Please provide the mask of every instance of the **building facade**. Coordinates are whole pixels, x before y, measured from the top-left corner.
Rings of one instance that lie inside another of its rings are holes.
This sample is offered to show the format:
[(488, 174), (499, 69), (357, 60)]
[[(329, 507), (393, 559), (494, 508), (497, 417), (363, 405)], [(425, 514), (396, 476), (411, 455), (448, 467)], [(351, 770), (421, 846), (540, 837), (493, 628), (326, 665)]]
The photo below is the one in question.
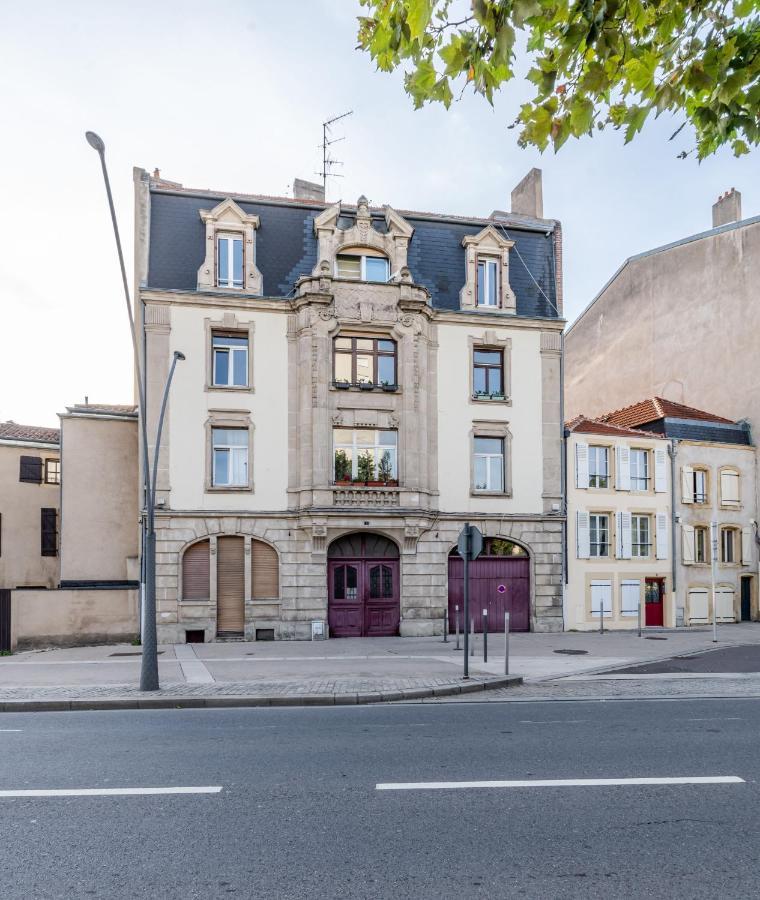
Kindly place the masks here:
[(182, 352), (168, 404), (157, 481), (157, 614), (160, 640), (305, 639), (324, 622), (330, 636), (441, 634), (448, 609), (452, 628), (461, 585), (461, 560), (451, 554), (464, 522), (476, 523), (488, 538), (480, 566), (481, 598), (497, 619), (507, 609), (524, 630), (561, 630), (562, 547), (560, 374), (561, 330), (561, 231), (540, 209), (540, 173), (530, 173), (531, 191), (518, 190), (512, 212), (472, 219), (371, 207), (364, 196), (354, 205), (324, 202), (314, 185), (293, 199), (194, 191), (136, 169), (136, 279), (147, 375), (149, 435), (155, 434), (160, 397), (174, 351)]
[(673, 592), (671, 467), (668, 456), (668, 440), (641, 430), (609, 424), (601, 421), (579, 417), (568, 424), (568, 576), (565, 597), (565, 626), (568, 630), (629, 629), (641, 626), (675, 626), (677, 601)]

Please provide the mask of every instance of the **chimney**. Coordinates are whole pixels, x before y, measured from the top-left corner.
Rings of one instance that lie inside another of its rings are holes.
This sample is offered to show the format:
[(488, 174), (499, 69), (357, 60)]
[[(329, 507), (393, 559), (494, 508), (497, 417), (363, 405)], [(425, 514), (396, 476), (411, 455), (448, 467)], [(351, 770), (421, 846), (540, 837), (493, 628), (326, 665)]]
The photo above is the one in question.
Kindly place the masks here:
[(323, 185), (307, 181), (299, 178), (295, 178), (293, 184), (293, 195), (295, 199), (317, 200), (317, 201), (325, 202), (325, 190)]
[(511, 212), (536, 218), (543, 218), (542, 175), (542, 170), (533, 167), (511, 192)]
[(713, 228), (741, 220), (741, 193), (732, 188), (721, 195), (712, 207), (712, 224)]

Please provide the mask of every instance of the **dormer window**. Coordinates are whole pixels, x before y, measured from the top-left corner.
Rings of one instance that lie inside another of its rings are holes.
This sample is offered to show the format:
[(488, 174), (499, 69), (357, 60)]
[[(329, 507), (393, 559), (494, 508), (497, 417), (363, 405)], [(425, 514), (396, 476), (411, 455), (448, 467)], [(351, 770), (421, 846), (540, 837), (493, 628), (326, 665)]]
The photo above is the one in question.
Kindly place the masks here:
[(387, 258), (370, 252), (364, 252), (353, 254), (340, 254), (336, 256), (336, 277), (365, 281), (385, 283), (389, 280), (389, 264)]
[(242, 235), (226, 234), (217, 234), (217, 286), (224, 288), (243, 288), (243, 240)]
[(498, 307), (499, 303), (498, 270), (499, 265), (497, 259), (479, 258), (478, 263), (477, 282), (478, 280), (478, 306), (490, 307), (494, 308)]

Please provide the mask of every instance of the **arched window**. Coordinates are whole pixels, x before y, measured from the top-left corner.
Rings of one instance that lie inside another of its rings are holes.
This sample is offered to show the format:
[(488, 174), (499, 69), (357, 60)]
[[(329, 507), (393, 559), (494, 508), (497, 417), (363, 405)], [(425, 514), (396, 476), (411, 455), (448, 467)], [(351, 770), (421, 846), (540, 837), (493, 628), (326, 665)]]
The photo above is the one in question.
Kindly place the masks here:
[(397, 545), (385, 536), (373, 533), (352, 533), (335, 540), (329, 545), (328, 554), (329, 559), (342, 558), (354, 559), (358, 558), (377, 559), (381, 558), (394, 559), (399, 557), (399, 551)]
[(187, 548), (182, 559), (182, 600), (210, 600), (210, 566), (209, 539), (198, 542)]

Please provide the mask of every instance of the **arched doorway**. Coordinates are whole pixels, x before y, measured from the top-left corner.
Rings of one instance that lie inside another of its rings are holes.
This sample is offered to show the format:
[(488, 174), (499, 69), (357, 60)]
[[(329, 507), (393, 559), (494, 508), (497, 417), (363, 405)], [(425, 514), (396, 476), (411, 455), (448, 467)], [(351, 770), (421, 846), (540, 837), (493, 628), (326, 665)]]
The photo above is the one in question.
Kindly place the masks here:
[(399, 554), (397, 546), (383, 535), (354, 533), (343, 536), (332, 543), (328, 550), (328, 619), (330, 635), (334, 637), (393, 636), (398, 634), (400, 617)]
[[(488, 632), (504, 632), (504, 612), (510, 612), (510, 631), (530, 631), (530, 561), (527, 551), (520, 545), (504, 538), (485, 538), (482, 555), (469, 565), (470, 589), (469, 600), (471, 618), (476, 632), (482, 631), (482, 609), (488, 609)], [(464, 564), (455, 547), (449, 554), (448, 590), (449, 606), (449, 630), (453, 633), (456, 627), (457, 605), (460, 631), (464, 630), (463, 598)]]

